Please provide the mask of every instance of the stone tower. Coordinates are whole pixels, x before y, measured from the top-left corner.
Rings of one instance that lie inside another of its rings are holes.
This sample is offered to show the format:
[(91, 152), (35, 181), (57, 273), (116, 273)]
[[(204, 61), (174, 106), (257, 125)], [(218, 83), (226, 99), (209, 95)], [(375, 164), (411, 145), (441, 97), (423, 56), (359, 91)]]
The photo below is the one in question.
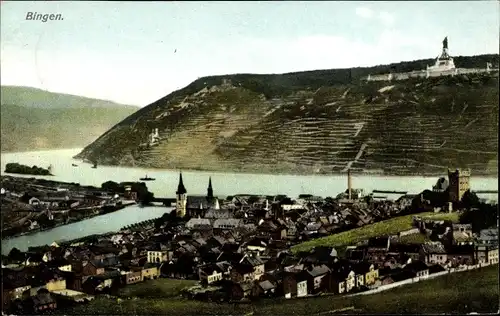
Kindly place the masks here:
[(209, 183), (207, 191), (207, 199), (211, 200), (213, 197), (213, 190), (212, 186), (211, 177), (209, 177)]
[(453, 172), (448, 168), (448, 173), (449, 183), (448, 187), (449, 191), (449, 201), (454, 202), (462, 201), (461, 200), (465, 192), (470, 189), (470, 185), (469, 181), (470, 177), (470, 170), (466, 169), (464, 170), (457, 169)]
[(182, 177), (182, 173), (180, 173), (180, 177), (178, 187), (176, 193), (176, 212), (178, 217), (184, 217), (186, 216), (187, 196), (187, 192), (184, 186)]

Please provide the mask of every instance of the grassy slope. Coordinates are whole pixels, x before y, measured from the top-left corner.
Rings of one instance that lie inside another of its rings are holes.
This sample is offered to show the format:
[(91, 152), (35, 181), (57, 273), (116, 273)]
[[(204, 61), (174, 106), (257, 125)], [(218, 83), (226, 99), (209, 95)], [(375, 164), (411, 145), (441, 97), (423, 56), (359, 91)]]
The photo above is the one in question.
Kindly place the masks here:
[(115, 300), (100, 297), (89, 304), (77, 307), (69, 312), (72, 314), (87, 315), (127, 314), (198, 315), (244, 315), (253, 312), (253, 315), (313, 315), (328, 314), (334, 310), (340, 310), (344, 308), (354, 308), (357, 313), (410, 314), (445, 313), (496, 312), (499, 308), (498, 304), (499, 300), (497, 288), (498, 282), (498, 265), (476, 270), (452, 274), (371, 295), (352, 297), (344, 297), (328, 296), (308, 299), (260, 301), (251, 305), (235, 305), (206, 303), (175, 298), (162, 299), (158, 298), (139, 298), (131, 300), (123, 300), (120, 304)]
[[(387, 174), (440, 174), (450, 166), (471, 167), (476, 174), (497, 174), (498, 90), (497, 79), (480, 76), (458, 76), (454, 78), (442, 78), (418, 79), (391, 83), (383, 82), (362, 83), (358, 80), (369, 73), (386, 72), (394, 66), (396, 71), (425, 68), (425, 60), (370, 68), (324, 70), (276, 75), (262, 75), (240, 74), (202, 78), (135, 113), (87, 147), (79, 156), (83, 158), (95, 158), (104, 164), (138, 165), (163, 168), (300, 173), (318, 172), (323, 173), (339, 172), (354, 158), (363, 144), (368, 144), (367, 150), (352, 167), (355, 171), (382, 170)], [(160, 146), (149, 149), (140, 149), (151, 129), (159, 127), (163, 139)], [(460, 57), (460, 67), (484, 67), (483, 62), (488, 59), (497, 60), (498, 56)], [(223, 79), (230, 79), (235, 90), (194, 95), (202, 89), (220, 85)], [(391, 84), (396, 86), (390, 91), (379, 93), (378, 89)]]
[[(332, 235), (307, 241), (292, 247), (292, 252), (307, 251), (316, 246), (328, 246), (341, 247), (348, 246), (367, 239), (383, 235), (392, 235), (412, 228), (412, 219), (416, 214), (412, 214), (410, 215), (400, 216), (347, 231)], [(458, 213), (434, 213), (431, 212), (418, 214), (420, 217), (438, 220), (451, 220), (458, 223)]]
[(118, 122), (138, 110), (138, 107), (117, 104), (112, 102), (54, 93), (26, 87), (8, 87), (2, 86), (1, 125), (1, 151), (22, 151), (38, 149), (65, 148), (81, 147), (90, 143)]

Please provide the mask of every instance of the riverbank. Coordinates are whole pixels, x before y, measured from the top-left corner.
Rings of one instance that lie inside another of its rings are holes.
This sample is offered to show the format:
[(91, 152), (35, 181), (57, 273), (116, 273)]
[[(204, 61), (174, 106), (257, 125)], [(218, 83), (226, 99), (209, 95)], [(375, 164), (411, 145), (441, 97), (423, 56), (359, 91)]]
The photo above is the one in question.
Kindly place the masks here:
[(172, 208), (160, 207), (152, 207), (142, 208), (138, 205), (134, 204), (118, 211), (90, 218), (76, 222), (31, 234), (7, 239), (2, 239), (2, 254), (7, 255), (11, 249), (16, 248), (22, 251), (27, 251), (29, 247), (34, 247), (48, 245), (63, 240), (71, 241), (80, 239), (90, 235), (100, 235), (115, 232), (119, 232), (121, 228), (137, 223), (160, 217), (172, 210)]
[(2, 232), (2, 240), (7, 240), (12, 239), (23, 236), (28, 236), (33, 235), (37, 233), (51, 230), (55, 228), (68, 225), (90, 219), (94, 217), (100, 216), (115, 212), (124, 209), (129, 206), (137, 204), (133, 201), (124, 201), (124, 204), (119, 205), (115, 206), (109, 206), (99, 209), (98, 213), (92, 215), (88, 215), (81, 218), (72, 218), (65, 222), (56, 223), (54, 226), (46, 227), (39, 227), (28, 231), (13, 235), (5, 235), (5, 232)]
[[(325, 170), (318, 171), (317, 169), (305, 166), (297, 166), (296, 168), (282, 167), (275, 165), (269, 166), (265, 165), (259, 166), (246, 166), (242, 168), (231, 168), (226, 166), (222, 167), (201, 168), (186, 166), (179, 166), (175, 167), (169, 166), (158, 166), (144, 165), (133, 162), (125, 162), (118, 164), (111, 164), (98, 160), (99, 166), (128, 168), (139, 169), (147, 169), (157, 171), (161, 170), (174, 172), (177, 170), (182, 170), (186, 172), (211, 172), (224, 173), (247, 174), (269, 176), (279, 175), (284, 176), (345, 176), (347, 172), (329, 172)], [(442, 168), (442, 171), (435, 171), (436, 167), (431, 171), (427, 171), (423, 169), (413, 172), (393, 172), (385, 170), (376, 169), (372, 170), (357, 170), (354, 168), (350, 171), (358, 176), (400, 177), (418, 177), (435, 178), (447, 175), (447, 168)], [(498, 171), (496, 170), (485, 172), (481, 170), (474, 170), (473, 176), (487, 178), (498, 178)], [(77, 155), (71, 158), (84, 162), (89, 161), (85, 158), (81, 158)]]

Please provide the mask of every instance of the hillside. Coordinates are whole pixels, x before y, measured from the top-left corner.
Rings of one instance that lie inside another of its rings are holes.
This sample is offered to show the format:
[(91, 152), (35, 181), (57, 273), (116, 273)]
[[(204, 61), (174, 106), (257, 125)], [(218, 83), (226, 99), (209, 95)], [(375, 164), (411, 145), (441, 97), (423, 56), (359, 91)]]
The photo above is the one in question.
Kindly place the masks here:
[[(424, 68), (431, 59), (367, 68), (340, 69), (271, 75), (238, 74), (202, 78), (138, 111), (107, 132), (81, 152), (76, 158), (96, 160), (103, 164), (208, 170), (283, 173), (335, 173), (345, 171), (347, 166), (358, 172), (406, 175), (411, 174), (441, 174), (449, 167), (471, 167), (475, 175), (497, 175), (498, 103), (498, 73), (385, 82), (367, 82), (359, 80), (367, 75), (391, 71), (398, 72)], [(483, 67), (488, 59), (498, 65), (498, 55), (454, 58), (458, 67)], [(147, 146), (148, 135), (154, 127), (159, 129), (160, 141), (158, 146)]]
[(95, 140), (104, 132), (128, 116), (137, 111), (138, 107), (118, 104), (109, 101), (99, 100), (63, 94), (53, 93), (33, 88), (1, 86), (1, 152), (23, 151), (43, 149), (83, 147)]

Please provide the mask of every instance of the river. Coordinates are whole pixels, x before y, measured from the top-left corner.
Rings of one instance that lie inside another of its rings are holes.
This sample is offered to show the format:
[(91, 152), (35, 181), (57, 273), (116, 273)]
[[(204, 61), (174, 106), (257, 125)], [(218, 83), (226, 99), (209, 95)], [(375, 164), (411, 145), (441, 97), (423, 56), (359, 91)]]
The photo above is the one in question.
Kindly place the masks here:
[[(146, 175), (157, 179), (146, 183), (148, 188), (157, 197), (175, 197), (179, 174), (179, 170), (169, 170), (103, 166), (92, 168), (90, 164), (72, 159), (82, 149), (64, 149), (18, 153), (6, 153), (1, 155), (1, 172), (3, 176), (6, 163), (15, 162), (31, 166), (35, 165), (46, 168), (51, 164), (53, 176), (38, 177), (53, 180), (99, 186), (103, 183), (110, 180), (117, 182), (130, 181), (137, 181)], [(292, 197), (307, 193), (322, 196), (335, 196), (346, 188), (346, 175), (281, 175), (187, 171), (183, 171), (183, 182), (189, 194), (206, 194), (209, 176), (211, 176), (214, 194), (220, 197), (241, 193), (274, 195), (275, 194), (285, 194)], [(56, 240), (77, 238), (92, 234), (103, 233), (116, 230), (127, 225), (152, 218), (159, 217), (170, 209), (163, 207), (141, 208), (137, 206), (131, 206), (122, 210), (46, 231), (2, 241), (2, 254), (8, 253), (13, 246), (23, 250), (30, 246), (49, 244)], [(437, 177), (361, 175), (353, 175), (353, 188), (363, 188), (367, 193), (375, 189), (406, 191), (410, 193), (417, 193), (430, 188), (436, 183)], [(470, 181), (472, 190), (498, 190), (498, 178), (472, 177)], [(485, 198), (496, 199), (497, 194), (484, 196)], [(78, 164), (77, 168), (71, 165)]]

